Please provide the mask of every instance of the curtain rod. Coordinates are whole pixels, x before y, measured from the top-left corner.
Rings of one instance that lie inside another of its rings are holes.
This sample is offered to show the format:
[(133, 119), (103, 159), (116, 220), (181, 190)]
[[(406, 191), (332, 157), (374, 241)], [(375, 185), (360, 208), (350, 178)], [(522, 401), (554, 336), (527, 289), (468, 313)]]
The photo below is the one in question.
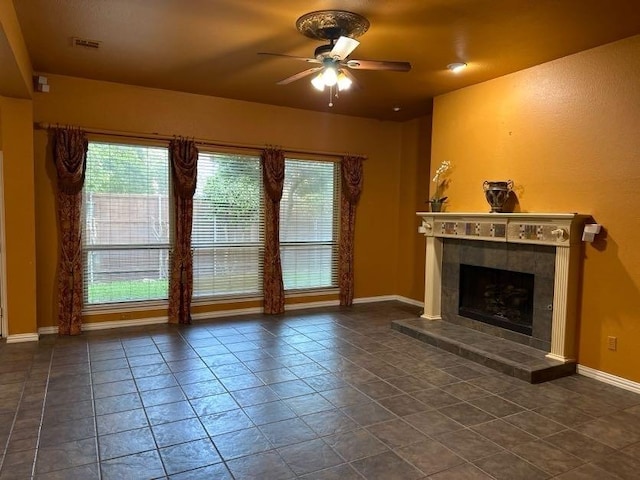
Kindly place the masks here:
[[(155, 132), (151, 133), (143, 132), (131, 132), (114, 130), (79, 127), (75, 127), (92, 134), (147, 140), (161, 140), (170, 141), (179, 136), (175, 135), (160, 134)], [(240, 144), (199, 138), (193, 138), (196, 144), (215, 147), (221, 147), (234, 148), (248, 150), (255, 150), (262, 151), (267, 145)], [(289, 153), (315, 155), (337, 157), (342, 157), (350, 155), (361, 156), (364, 160), (368, 157), (364, 155), (352, 154), (337, 152), (332, 152), (286, 148), (282, 147), (284, 151)], [(60, 125), (40, 122), (34, 124), (36, 129), (47, 130), (51, 128), (69, 126), (71, 125)]]

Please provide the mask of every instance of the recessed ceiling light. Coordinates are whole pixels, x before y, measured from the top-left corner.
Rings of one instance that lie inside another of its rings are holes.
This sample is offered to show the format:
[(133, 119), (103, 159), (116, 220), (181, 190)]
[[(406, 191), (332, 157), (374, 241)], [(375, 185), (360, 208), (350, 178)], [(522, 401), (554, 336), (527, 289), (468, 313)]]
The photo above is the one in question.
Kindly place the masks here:
[(394, 112), (399, 112), (401, 109), (401, 107), (399, 106), (394, 106), (393, 109)]
[(447, 66), (448, 69), (454, 73), (457, 73), (461, 71), (467, 67), (467, 64), (462, 62), (455, 62), (448, 65)]

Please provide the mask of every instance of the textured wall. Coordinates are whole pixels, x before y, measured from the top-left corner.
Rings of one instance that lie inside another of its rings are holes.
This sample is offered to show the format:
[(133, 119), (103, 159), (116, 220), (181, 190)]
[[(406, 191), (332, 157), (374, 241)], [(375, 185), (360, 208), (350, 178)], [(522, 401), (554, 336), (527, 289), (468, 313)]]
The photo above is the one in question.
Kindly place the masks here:
[[(433, 123), (432, 172), (443, 159), (451, 160), (454, 166), (448, 191), (450, 211), (489, 211), (482, 190), (482, 181), (512, 179), (515, 183), (521, 212), (576, 212), (593, 215), (595, 221), (604, 225), (605, 231), (594, 244), (586, 245), (580, 292), (580, 319), (579, 362), (583, 365), (640, 382), (640, 358), (637, 353), (640, 337), (640, 173), (640, 36), (635, 36), (438, 97), (435, 101)], [(607, 351), (606, 336), (618, 336), (618, 352)]]

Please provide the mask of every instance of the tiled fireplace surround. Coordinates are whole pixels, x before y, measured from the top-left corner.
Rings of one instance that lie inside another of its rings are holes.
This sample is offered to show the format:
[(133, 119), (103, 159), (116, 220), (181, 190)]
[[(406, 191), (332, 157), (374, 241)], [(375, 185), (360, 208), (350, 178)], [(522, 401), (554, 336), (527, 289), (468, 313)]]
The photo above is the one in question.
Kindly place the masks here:
[[(419, 213), (422, 223), (420, 230), (426, 237), (425, 294), (423, 320), (414, 321), (417, 332), (410, 332), (408, 324), (394, 327), (409, 334), (440, 345), (440, 335), (445, 331), (457, 330), (455, 325), (478, 332), (534, 348), (541, 352), (541, 359), (551, 367), (557, 366), (560, 374), (570, 373), (569, 364), (575, 365), (578, 291), (582, 253), (582, 234), (584, 223), (588, 216), (576, 214), (544, 214), (524, 213), (502, 214), (456, 213)], [(458, 315), (461, 264), (534, 274), (533, 323), (531, 337)], [(429, 332), (434, 332), (438, 340), (428, 339)], [(555, 375), (543, 374), (540, 378), (552, 379)], [(477, 357), (474, 353), (467, 358)]]

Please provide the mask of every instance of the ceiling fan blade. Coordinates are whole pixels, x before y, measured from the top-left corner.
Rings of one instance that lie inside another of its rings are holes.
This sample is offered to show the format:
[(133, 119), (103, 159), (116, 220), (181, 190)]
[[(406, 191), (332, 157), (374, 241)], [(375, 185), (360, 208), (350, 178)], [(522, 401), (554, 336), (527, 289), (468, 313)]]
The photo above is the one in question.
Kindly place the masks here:
[(342, 60), (346, 59), (358, 46), (360, 42), (354, 39), (349, 37), (341, 36), (336, 43), (330, 53), (330, 58), (338, 58)]
[(310, 75), (322, 69), (324, 67), (314, 67), (298, 73), (282, 80), (276, 83), (279, 85), (286, 85), (300, 79)]
[(389, 71), (406, 72), (410, 71), (412, 67), (409, 62), (393, 61), (356, 60), (349, 60), (343, 64), (352, 69), (371, 70), (378, 70)]
[(258, 55), (274, 56), (278, 57), (282, 57), (286, 58), (291, 59), (308, 62), (309, 63), (322, 63), (317, 60), (318, 59), (313, 58), (301, 57), (284, 54), (265, 52), (258, 52)]

